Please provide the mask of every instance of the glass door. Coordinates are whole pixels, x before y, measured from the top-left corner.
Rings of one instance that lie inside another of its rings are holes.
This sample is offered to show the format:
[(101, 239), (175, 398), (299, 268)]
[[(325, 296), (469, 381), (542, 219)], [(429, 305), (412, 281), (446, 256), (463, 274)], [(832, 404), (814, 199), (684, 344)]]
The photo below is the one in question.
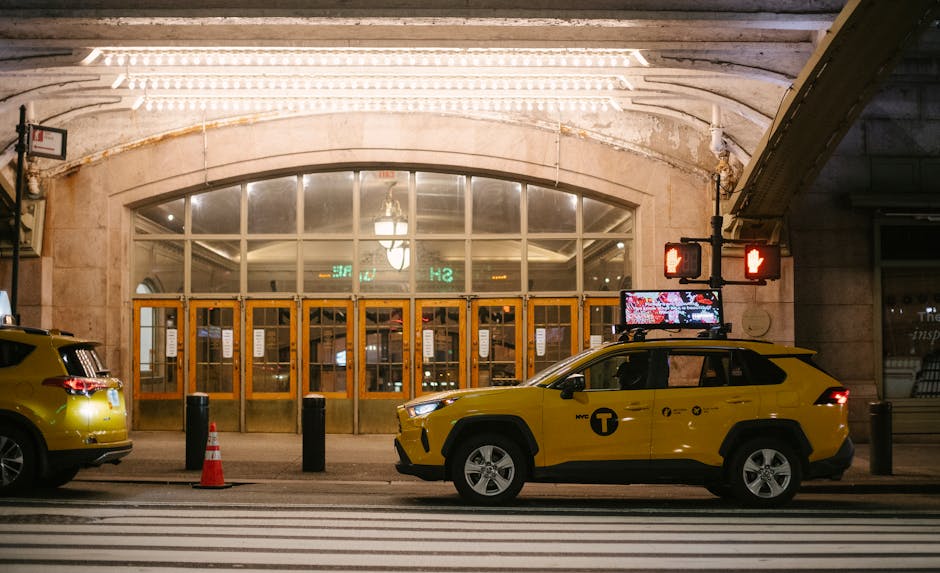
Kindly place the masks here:
[(133, 418), (134, 430), (181, 430), (183, 426), (183, 339), (179, 335), (180, 321), (183, 316), (183, 306), (179, 300), (135, 300), (134, 304), (133, 385)]
[(241, 318), (239, 302), (234, 300), (194, 300), (190, 302), (189, 318), (190, 354), (189, 358), (188, 391), (208, 393), (210, 400), (210, 422), (216, 422), (219, 431), (240, 431), (240, 328)]
[(304, 393), (317, 393), (326, 397), (326, 432), (331, 433), (354, 433), (353, 397), (354, 323), (353, 302), (349, 300), (304, 300), (303, 305), (303, 383)]
[(577, 321), (578, 300), (574, 298), (530, 298), (527, 307), (527, 342), (527, 376), (531, 376), (557, 362), (578, 352)]
[(416, 342), (415, 363), (415, 371), (418, 375), (416, 394), (420, 394), (457, 389), (466, 387), (465, 378), (466, 363), (465, 338), (466, 301), (462, 300), (418, 300), (415, 304), (417, 317), (415, 331)]
[(248, 334), (246, 364), (246, 430), (256, 432), (297, 432), (297, 420), (296, 357), (297, 351), (295, 318), (297, 305), (291, 300), (251, 300), (246, 303), (246, 330)]
[(359, 304), (358, 374), (359, 378), (359, 432), (364, 433), (393, 433), (397, 428), (395, 413), (397, 405), (407, 400), (410, 392), (411, 362), (410, 331), (410, 300), (370, 300), (360, 299)]
[(509, 299), (476, 299), (471, 302), (471, 380), (474, 387), (515, 385), (522, 381), (522, 329), (520, 324), (522, 311), (522, 301), (516, 297)]

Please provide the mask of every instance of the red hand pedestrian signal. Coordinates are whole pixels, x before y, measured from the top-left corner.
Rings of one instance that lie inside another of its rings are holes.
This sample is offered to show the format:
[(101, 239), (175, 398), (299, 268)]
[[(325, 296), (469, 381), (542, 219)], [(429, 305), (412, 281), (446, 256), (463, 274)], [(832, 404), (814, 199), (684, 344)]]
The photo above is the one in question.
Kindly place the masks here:
[(696, 243), (666, 243), (664, 254), (664, 276), (667, 278), (698, 278), (701, 274), (701, 246)]
[(780, 278), (780, 245), (758, 244), (746, 244), (744, 252), (744, 275), (747, 280), (775, 280)]

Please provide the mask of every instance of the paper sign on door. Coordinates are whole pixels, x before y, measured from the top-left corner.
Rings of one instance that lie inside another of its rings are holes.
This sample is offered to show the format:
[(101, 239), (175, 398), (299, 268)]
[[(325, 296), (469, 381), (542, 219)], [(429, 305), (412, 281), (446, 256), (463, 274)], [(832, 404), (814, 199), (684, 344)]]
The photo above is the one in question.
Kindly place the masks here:
[(488, 358), (490, 350), (490, 330), (478, 330), (479, 350), (479, 356), (482, 358)]

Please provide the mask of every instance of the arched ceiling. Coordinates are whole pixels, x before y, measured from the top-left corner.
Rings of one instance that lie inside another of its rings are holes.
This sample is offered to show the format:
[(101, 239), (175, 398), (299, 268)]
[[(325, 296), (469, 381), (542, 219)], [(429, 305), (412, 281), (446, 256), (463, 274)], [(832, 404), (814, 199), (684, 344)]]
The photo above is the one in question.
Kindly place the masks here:
[[(778, 219), (789, 203), (793, 176), (803, 185), (817, 173), (822, 152), (806, 151), (816, 158), (812, 171), (793, 173), (808, 139), (825, 137), (829, 153), (867, 97), (843, 98), (837, 88), (849, 78), (869, 74), (857, 84), (868, 92), (914, 21), (922, 20), (935, 0), (906, 1), (911, 10), (888, 27), (896, 5), (880, 0), (603, 0), (574, 4), (558, 0), (532, 0), (519, 9), (491, 0), (355, 0), (201, 1), (198, 9), (178, 0), (153, 1), (144, 7), (114, 0), (18, 2), (0, 1), (0, 124), (10, 127), (0, 138), (0, 182), (8, 188), (20, 107), (28, 106), (30, 123), (69, 130), (67, 160), (36, 159), (33, 166), (45, 178), (125, 149), (199, 128), (265, 121), (276, 117), (336, 113), (429, 113), (527, 125), (596, 141), (705, 176), (716, 169), (718, 150), (729, 150), (735, 170), (745, 172), (738, 208)], [(871, 36), (865, 29), (880, 30), (899, 27), (886, 50), (861, 52), (880, 59), (859, 72), (854, 54)], [(839, 120), (821, 136), (815, 126), (840, 101), (846, 101)], [(831, 80), (813, 114), (806, 113), (834, 66), (847, 71)], [(781, 161), (780, 145), (787, 144), (790, 162)], [(833, 43), (831, 31), (852, 40)], [(868, 19), (848, 20), (854, 12)]]

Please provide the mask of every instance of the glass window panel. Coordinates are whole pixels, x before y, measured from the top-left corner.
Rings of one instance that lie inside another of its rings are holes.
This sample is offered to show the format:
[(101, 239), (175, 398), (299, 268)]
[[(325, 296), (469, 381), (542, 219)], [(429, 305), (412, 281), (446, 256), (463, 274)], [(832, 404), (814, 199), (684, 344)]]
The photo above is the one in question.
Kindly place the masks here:
[(408, 293), (410, 289), (410, 275), (411, 249), (407, 242), (393, 249), (387, 249), (378, 242), (366, 241), (360, 241), (360, 266), (359, 279), (361, 292)]
[(417, 233), (435, 233), (458, 234), (464, 233), (465, 197), (465, 177), (461, 175), (430, 173), (418, 172), (416, 176), (416, 203)]
[(583, 232), (588, 233), (633, 233), (633, 209), (624, 207), (610, 203), (583, 197)]
[(146, 283), (154, 293), (182, 293), (184, 286), (184, 241), (164, 240), (135, 240), (134, 245), (134, 270), (132, 278), (133, 284)]
[(192, 293), (236, 293), (240, 291), (240, 265), (241, 257), (239, 240), (206, 240), (206, 241), (192, 241), (191, 288)]
[(246, 243), (248, 247), (247, 258), (248, 292), (296, 292), (297, 282), (296, 278), (297, 268), (297, 242), (292, 240), (286, 241), (268, 241), (250, 240)]
[(347, 308), (343, 306), (317, 306), (308, 308), (309, 328), (309, 360), (307, 365), (309, 374), (309, 392), (347, 392), (347, 366), (352, 357), (347, 357), (347, 325), (349, 318)]
[(297, 180), (295, 176), (248, 183), (247, 187), (248, 233), (294, 233), (297, 229)]
[(360, 232), (366, 237), (375, 236), (375, 226), (376, 218), (384, 216), (386, 212), (385, 205), (387, 199), (399, 217), (395, 235), (407, 235), (407, 218), (409, 210), (408, 187), (408, 179), (409, 173), (405, 171), (367, 171), (361, 173), (360, 202)]
[[(286, 307), (254, 307), (252, 311), (252, 330), (251, 379), (251, 391), (258, 393), (284, 393), (291, 391), (291, 336), (292, 330), (291, 309)], [(262, 356), (255, 355), (254, 336), (259, 330), (263, 339)]]
[(487, 178), (474, 177), (471, 181), (472, 195), (472, 215), (473, 223), (472, 228), (474, 233), (519, 233), (521, 229), (521, 183)]
[(472, 275), (472, 291), (477, 292), (488, 292), (517, 291), (521, 289), (521, 241), (515, 240), (480, 240), (471, 242)]
[(529, 185), (527, 189), (527, 215), (528, 233), (541, 233), (576, 232), (577, 207), (577, 195), (558, 190)]
[(405, 372), (404, 311), (401, 306), (390, 306), (386, 307), (372, 306), (364, 310), (365, 345), (365, 392), (399, 393), (404, 391)]
[(940, 390), (940, 354), (937, 343), (940, 338), (940, 319), (937, 311), (940, 306), (940, 269), (925, 267), (913, 268), (884, 268), (882, 273), (883, 311), (884, 392), (887, 398), (937, 398)]
[(350, 171), (310, 174), (304, 175), (303, 181), (304, 189), (304, 231), (308, 233), (352, 233), (353, 209), (354, 173)]
[(185, 198), (180, 198), (174, 200), (137, 209), (135, 220), (135, 229), (137, 234), (182, 234), (184, 230), (184, 218)]
[(416, 287), (418, 292), (463, 292), (465, 288), (465, 244), (464, 240), (454, 241), (428, 241), (417, 241), (416, 271)]
[(194, 328), (197, 337), (194, 343), (195, 363), (195, 372), (196, 388), (197, 392), (218, 393), (230, 393), (234, 391), (235, 369), (235, 355), (227, 353), (223, 340), (234, 331), (234, 309), (230, 307), (197, 308)]
[(576, 289), (577, 263), (577, 239), (573, 237), (569, 239), (549, 240), (543, 239), (537, 240), (529, 239), (527, 246), (527, 256), (529, 291), (570, 291)]
[(347, 293), (352, 292), (353, 280), (353, 241), (303, 241), (303, 290), (307, 292), (338, 292)]
[(616, 291), (633, 288), (632, 275), (633, 271), (632, 252), (633, 244), (631, 240), (613, 239), (583, 239), (584, 272), (583, 285), (584, 291)]
[(241, 192), (241, 185), (194, 194), (191, 199), (193, 234), (236, 234), (240, 232)]
[(462, 360), (461, 317), (465, 310), (462, 300), (459, 304), (435, 305), (428, 305), (420, 307), (419, 349), (419, 358), (421, 362), (420, 376), (421, 392), (433, 392), (455, 390), (460, 387)]
[(177, 356), (167, 357), (167, 330), (177, 329), (179, 324), (177, 308), (156, 306), (142, 306), (140, 310), (139, 331), (139, 376), (141, 392), (150, 394), (159, 393), (177, 393), (180, 389), (178, 375)]

